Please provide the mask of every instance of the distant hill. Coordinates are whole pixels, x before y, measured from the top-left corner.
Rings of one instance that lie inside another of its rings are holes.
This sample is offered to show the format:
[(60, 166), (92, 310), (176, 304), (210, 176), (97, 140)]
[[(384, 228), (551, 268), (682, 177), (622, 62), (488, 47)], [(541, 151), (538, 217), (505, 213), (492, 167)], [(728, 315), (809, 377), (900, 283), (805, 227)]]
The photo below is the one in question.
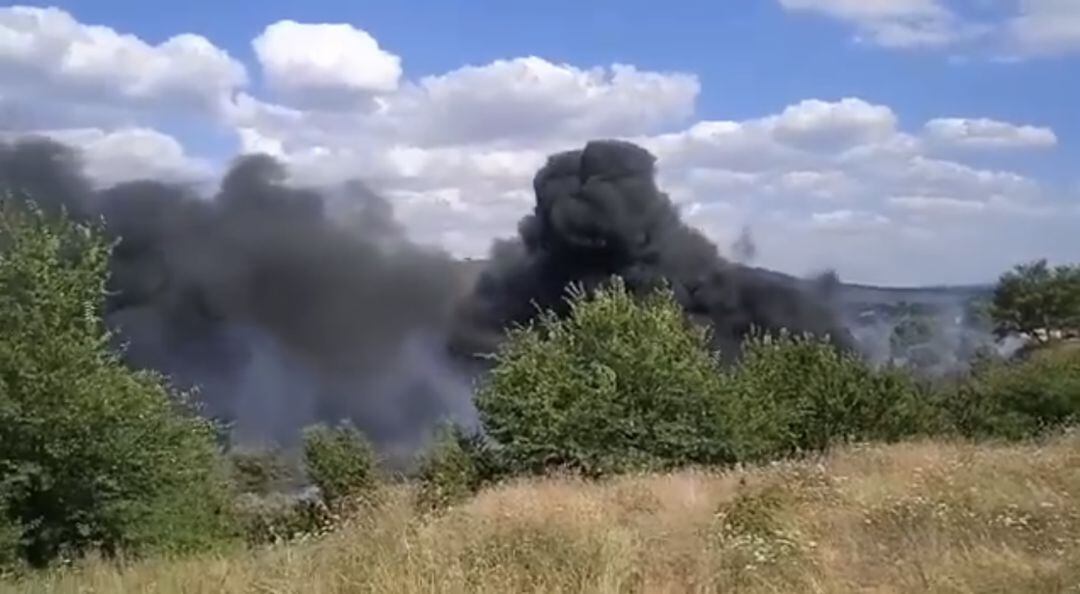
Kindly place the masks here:
[(993, 285), (928, 286), (922, 287), (886, 287), (858, 284), (849, 284), (843, 283), (839, 296), (842, 301), (849, 303), (897, 303), (902, 302), (931, 304), (948, 302), (953, 303), (959, 300), (964, 301), (981, 298), (989, 298), (993, 292)]
[[(992, 296), (993, 284), (967, 285), (935, 285), (916, 287), (888, 287), (854, 283), (841, 282), (835, 288), (834, 297), (844, 307), (852, 307), (882, 305), (893, 305), (901, 303), (921, 304), (929, 306), (953, 304)], [(465, 286), (472, 286), (487, 265), (487, 261), (482, 259), (469, 259), (460, 261)], [(762, 268), (755, 268), (758, 272), (774, 278), (778, 283), (790, 285), (808, 284), (812, 281), (784, 273)]]

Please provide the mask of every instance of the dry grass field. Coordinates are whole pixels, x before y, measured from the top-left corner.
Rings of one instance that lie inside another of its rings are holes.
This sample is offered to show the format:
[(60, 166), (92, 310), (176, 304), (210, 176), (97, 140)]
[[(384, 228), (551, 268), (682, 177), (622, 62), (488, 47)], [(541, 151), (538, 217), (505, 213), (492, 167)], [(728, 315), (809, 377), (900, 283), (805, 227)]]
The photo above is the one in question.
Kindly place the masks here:
[(1, 591), (27, 593), (199, 593), (242, 592), (276, 593), (563, 592), (817, 592), (1080, 593), (1080, 435), (1017, 446), (980, 446), (931, 442), (846, 448), (819, 459), (721, 473), (687, 472), (622, 478), (598, 484), (557, 478), (516, 482), (492, 489), (437, 517), (419, 517), (413, 510), (408, 489), (394, 488), (380, 508), (328, 536), (262, 550), (182, 560), (155, 559), (124, 565), (96, 561), (0, 585)]

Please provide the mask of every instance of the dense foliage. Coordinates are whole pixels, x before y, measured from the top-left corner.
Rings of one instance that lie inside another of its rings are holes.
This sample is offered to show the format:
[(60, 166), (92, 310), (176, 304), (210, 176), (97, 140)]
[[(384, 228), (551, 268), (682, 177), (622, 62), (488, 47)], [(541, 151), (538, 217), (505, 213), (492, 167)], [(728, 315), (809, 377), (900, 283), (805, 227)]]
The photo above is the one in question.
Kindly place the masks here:
[(669, 291), (659, 291), (638, 300), (617, 280), (608, 288), (598, 289), (594, 297), (575, 290), (569, 298), (570, 314), (564, 318), (544, 314), (535, 325), (514, 330), (498, 356), (498, 363), (476, 395), (476, 402), (487, 434), (499, 444), (502, 462), (513, 472), (538, 472), (557, 467), (593, 474), (692, 464), (717, 464), (734, 460), (719, 395), (722, 375), (718, 360), (709, 350), (706, 331), (688, 324), (682, 311)]
[[(801, 453), (822, 451), (841, 441), (892, 441), (919, 436), (941, 435), (1010, 439), (1030, 437), (1080, 420), (1080, 349), (1059, 349), (1040, 352), (1016, 363), (987, 358), (964, 376), (934, 381), (916, 379), (908, 368), (873, 368), (856, 354), (838, 350), (824, 337), (755, 334), (748, 339), (736, 365), (721, 370), (705, 339), (705, 331), (689, 325), (669, 293), (661, 291), (638, 300), (617, 284), (590, 295), (572, 294), (570, 316), (561, 320), (547, 315), (537, 325), (513, 331), (477, 401), (487, 433), (501, 446), (496, 453), (507, 472), (537, 472), (560, 466), (594, 474), (644, 468), (772, 460)], [(918, 341), (923, 330), (913, 327), (902, 338)]]
[(109, 554), (133, 554), (151, 550), (191, 550), (213, 545), (231, 534), (228, 492), (217, 449), (214, 428), (187, 409), (182, 399), (155, 374), (129, 371), (112, 351), (99, 312), (103, 302), (109, 246), (96, 229), (76, 224), (64, 216), (48, 217), (0, 197), (0, 445), (0, 507), (7, 515), (0, 524), (6, 540), (16, 530), (18, 555), (35, 566), (94, 548)]
[(1080, 421), (1080, 350), (1072, 345), (1036, 351), (1018, 361), (987, 361), (977, 366), (969, 377), (948, 389), (944, 401), (957, 430), (964, 435), (975, 438), (1020, 439), (1030, 437)]
[[(836, 349), (827, 339), (778, 333), (751, 335), (734, 365), (725, 368), (710, 347), (708, 330), (689, 321), (670, 290), (635, 296), (617, 279), (590, 294), (574, 288), (568, 296), (568, 316), (545, 313), (532, 325), (513, 329), (475, 397), (483, 430), (478, 434), (447, 426), (420, 459), (415, 502), (427, 512), (447, 508), (503, 477), (560, 469), (596, 476), (629, 471), (764, 461), (826, 449), (846, 440), (893, 441), (921, 435), (946, 435), (982, 439), (1022, 439), (1080, 421), (1080, 348), (1066, 343), (1030, 352), (1018, 361), (984, 360), (964, 375), (930, 384), (913, 378), (910, 368), (873, 368), (856, 355)], [(95, 550), (109, 555), (200, 550), (244, 536), (250, 544), (264, 544), (321, 532), (346, 514), (378, 504), (378, 458), (365, 436), (349, 424), (310, 427), (303, 433), (302, 465), (279, 451), (233, 451), (226, 459), (218, 451), (215, 426), (199, 417), (159, 375), (127, 369), (111, 347), (111, 338), (100, 318), (110, 251), (97, 229), (0, 200), (0, 519), (0, 570), (19, 564), (42, 565)], [(1080, 267), (1049, 268), (1042, 261), (1003, 275), (990, 310), (1000, 332), (1028, 332), (1075, 329), (1080, 321)], [(935, 338), (930, 320), (912, 316), (894, 331), (892, 347), (911, 359)]]
[(493, 481), (498, 475), (498, 462), (493, 458), (494, 454), (487, 446), (483, 435), (468, 432), (459, 427), (451, 425), (440, 428), (433, 443), (421, 458), (417, 478), (418, 487), (416, 500), (417, 506), (422, 512), (435, 512), (465, 500), (483, 485)]
[(303, 436), (304, 462), (308, 478), (320, 491), (323, 500), (328, 506), (336, 507), (370, 498), (376, 492), (377, 478), (376, 456), (371, 444), (362, 433), (349, 423), (343, 423), (336, 426), (316, 425), (306, 429)]
[(1053, 332), (1073, 333), (1080, 329), (1080, 265), (1062, 265), (1051, 268), (1045, 259), (1017, 266), (1012, 270), (1002, 275), (995, 290), (990, 312), (998, 334), (1023, 333), (1040, 342), (1047, 342), (1053, 339)]
[(822, 338), (782, 334), (753, 336), (746, 342), (740, 363), (726, 376), (724, 401), (729, 411), (726, 417), (735, 421), (731, 427), (740, 460), (772, 459), (801, 452), (824, 450), (839, 440), (891, 440), (940, 429), (942, 422), (931, 398), (905, 374), (896, 369), (872, 370), (856, 354), (838, 351)]

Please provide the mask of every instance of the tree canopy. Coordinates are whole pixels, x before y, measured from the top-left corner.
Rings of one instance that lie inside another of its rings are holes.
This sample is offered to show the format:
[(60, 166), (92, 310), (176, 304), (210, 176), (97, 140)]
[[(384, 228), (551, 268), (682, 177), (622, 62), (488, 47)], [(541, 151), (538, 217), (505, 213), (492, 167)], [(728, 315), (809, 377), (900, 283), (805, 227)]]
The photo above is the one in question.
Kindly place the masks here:
[(1020, 265), (1002, 275), (995, 290), (990, 310), (996, 331), (1000, 336), (1015, 333), (1024, 334), (1041, 343), (1051, 341), (1057, 333), (1075, 333), (1080, 326), (1080, 265), (1060, 265), (1053, 268), (1043, 259)]
[(0, 445), (0, 522), (0, 529), (22, 559), (36, 566), (91, 550), (130, 554), (151, 550), (188, 550), (215, 543), (229, 534), (228, 492), (219, 463), (214, 426), (196, 416), (159, 375), (127, 369), (110, 347), (110, 337), (101, 318), (110, 247), (96, 228), (77, 224), (62, 215), (46, 215), (0, 194)]

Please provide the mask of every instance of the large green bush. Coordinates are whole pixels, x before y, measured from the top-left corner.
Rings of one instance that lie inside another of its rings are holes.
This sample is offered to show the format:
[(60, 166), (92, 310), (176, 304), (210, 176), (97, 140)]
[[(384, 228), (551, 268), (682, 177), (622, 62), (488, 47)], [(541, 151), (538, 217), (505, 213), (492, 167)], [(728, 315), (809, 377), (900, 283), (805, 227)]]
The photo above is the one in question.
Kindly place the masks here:
[(473, 494), (480, 487), (480, 477), (474, 457), (463, 442), (461, 432), (455, 428), (443, 428), (422, 458), (417, 477), (418, 488), (416, 495), (416, 504), (421, 512), (438, 511), (464, 500)]
[(739, 364), (727, 374), (725, 402), (728, 408), (727, 417), (735, 420), (732, 429), (740, 460), (756, 460), (780, 457), (800, 452), (821, 451), (838, 441), (875, 439), (890, 441), (917, 434), (941, 431), (945, 424), (934, 393), (917, 385), (907, 373), (897, 369), (874, 370), (855, 354), (838, 350), (823, 337), (781, 335), (756, 335), (748, 338)]
[(0, 579), (8, 571), (17, 566), (20, 559), (20, 542), (22, 531), (20, 526), (11, 520), (7, 512), (7, 506), (3, 499), (3, 494), (0, 494)]
[(275, 449), (248, 448), (244, 447), (229, 452), (226, 457), (233, 487), (239, 492), (261, 496), (294, 488), (301, 483), (301, 472), (297, 464), (287, 456), (285, 452)]
[(1045, 431), (1080, 422), (1080, 347), (1066, 344), (1032, 352), (1023, 359), (1015, 361), (987, 360), (976, 366), (969, 376), (946, 391), (945, 404), (954, 425), (961, 434), (975, 438), (1020, 439), (1035, 436)]
[(670, 292), (661, 291), (638, 299), (617, 282), (589, 297), (577, 291), (571, 298), (570, 316), (560, 319), (545, 313), (534, 326), (513, 330), (491, 374), (477, 395), (477, 404), (487, 433), (501, 446), (496, 453), (509, 472), (535, 472), (562, 466), (594, 474), (635, 469), (767, 460), (805, 452), (826, 450), (833, 443), (851, 440), (891, 440), (946, 431), (949, 425), (937, 392), (916, 382), (904, 369), (874, 369), (855, 354), (839, 350), (825, 337), (795, 336), (785, 333), (750, 336), (736, 365), (723, 369), (708, 348), (707, 332), (689, 324)]
[(214, 427), (190, 413), (185, 404), (156, 374), (130, 372), (109, 348), (109, 337), (100, 318), (110, 249), (95, 228), (75, 224), (65, 216), (48, 217), (0, 195), (0, 489), (6, 501), (6, 522), (19, 530), (19, 554), (36, 566), (63, 556), (75, 556), (95, 547), (106, 554), (188, 550), (214, 545), (232, 534), (227, 486), (216, 445)]
[(635, 469), (731, 462), (732, 455), (719, 398), (722, 377), (718, 359), (709, 351), (706, 331), (689, 324), (670, 291), (658, 291), (639, 299), (631, 294), (619, 280), (589, 296), (579, 290), (571, 292), (569, 316), (561, 319), (547, 313), (529, 327), (513, 329), (497, 357), (497, 363), (475, 398), (487, 434), (499, 444), (499, 457), (511, 472), (540, 472), (557, 466), (593, 475)]
[(995, 289), (989, 312), (998, 335), (1004, 336), (1015, 333), (1021, 333), (1040, 343), (1053, 342), (1053, 331), (1076, 332), (1080, 329), (1080, 265), (1061, 265), (1051, 268), (1046, 260), (1042, 259), (1018, 266), (1002, 275)]
[(482, 434), (453, 425), (439, 427), (433, 442), (421, 457), (416, 477), (418, 486), (416, 497), (417, 507), (423, 512), (436, 512), (462, 501), (478, 491), (483, 486), (501, 478), (503, 470), (499, 452), (493, 448)]
[(305, 468), (309, 479), (320, 491), (324, 502), (330, 507), (339, 508), (347, 504), (370, 501), (377, 491), (378, 484), (376, 455), (372, 446), (362, 433), (349, 423), (342, 423), (336, 426), (315, 425), (305, 429), (303, 435), (304, 457)]

